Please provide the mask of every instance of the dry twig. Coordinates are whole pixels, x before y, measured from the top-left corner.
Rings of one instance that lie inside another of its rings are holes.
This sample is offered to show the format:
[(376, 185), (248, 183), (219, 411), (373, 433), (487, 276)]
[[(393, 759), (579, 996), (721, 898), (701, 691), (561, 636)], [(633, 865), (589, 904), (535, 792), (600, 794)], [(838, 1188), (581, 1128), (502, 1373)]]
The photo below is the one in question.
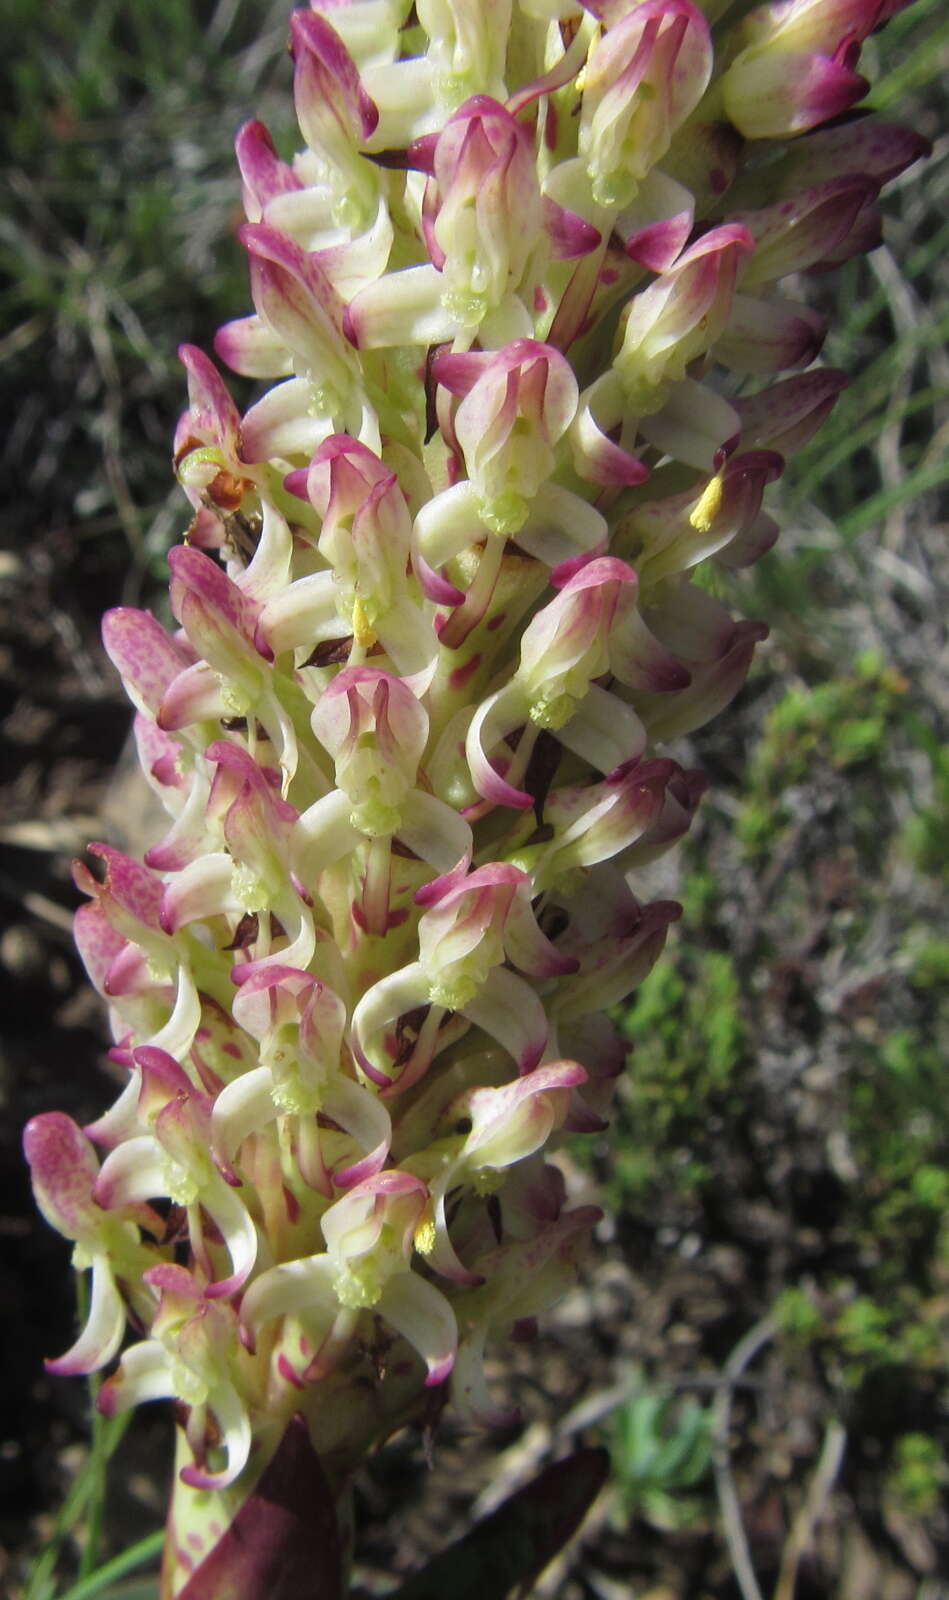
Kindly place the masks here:
[(831, 1420), (827, 1427), (821, 1452), (808, 1493), (795, 1519), (783, 1551), (778, 1580), (774, 1594), (774, 1600), (793, 1600), (799, 1565), (808, 1547), (842, 1463), (847, 1441), (846, 1430), (836, 1418)]
[(723, 1370), (724, 1382), (712, 1405), (712, 1464), (725, 1535), (735, 1576), (744, 1600), (763, 1600), (752, 1563), (730, 1460), (729, 1435), (733, 1392), (736, 1381), (759, 1352), (777, 1332), (777, 1323), (770, 1313), (759, 1321), (744, 1335), (730, 1355)]

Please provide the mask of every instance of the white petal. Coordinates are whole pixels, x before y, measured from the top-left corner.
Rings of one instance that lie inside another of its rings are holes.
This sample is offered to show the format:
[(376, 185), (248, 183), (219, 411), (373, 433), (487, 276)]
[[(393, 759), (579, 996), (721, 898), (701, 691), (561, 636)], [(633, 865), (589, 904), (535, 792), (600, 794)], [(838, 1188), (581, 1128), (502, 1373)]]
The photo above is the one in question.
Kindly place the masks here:
[(233, 1293), (244, 1284), (255, 1264), (258, 1248), (258, 1239), (256, 1227), (244, 1203), (219, 1174), (215, 1172), (210, 1181), (202, 1186), (200, 1199), (202, 1205), (219, 1230), (231, 1259), (233, 1273), (227, 1278), (210, 1285), (206, 1291), (209, 1298), (225, 1297)]
[(191, 780), (190, 790), (184, 805), (168, 833), (145, 854), (146, 864), (159, 871), (176, 871), (214, 847), (207, 842), (209, 832), (206, 815), (210, 781), (206, 763), (200, 760)]
[(462, 857), (472, 853), (473, 844), (470, 826), (454, 808), (421, 790), (411, 791), (402, 805), (402, 820), (397, 837), (441, 874), (451, 871)]
[(463, 1420), (475, 1422), (481, 1427), (499, 1427), (508, 1425), (516, 1417), (516, 1412), (501, 1410), (490, 1398), (484, 1371), (484, 1350), (488, 1327), (483, 1325), (463, 1341), (458, 1350), (452, 1376), (452, 1401), (455, 1414)]
[(324, 1100), (325, 1111), (365, 1152), (363, 1159), (333, 1173), (333, 1180), (340, 1187), (361, 1181), (381, 1168), (387, 1156), (392, 1137), (391, 1122), (386, 1106), (372, 1092), (337, 1073), (332, 1079)]
[(333, 216), (335, 197), (330, 187), (312, 185), (274, 195), (266, 204), (265, 222), (291, 236), (306, 250), (316, 250), (339, 239), (340, 229)]
[(413, 538), (424, 560), (432, 567), (436, 569), (485, 536), (485, 530), (478, 513), (476, 492), (470, 480), (463, 480), (436, 495), (423, 506), (416, 517), (413, 530)]
[(84, 1132), (96, 1143), (110, 1148), (131, 1137), (140, 1125), (138, 1110), (142, 1079), (140, 1069), (133, 1064), (129, 1079), (111, 1108), (94, 1122), (86, 1125)]
[(170, 1357), (164, 1346), (156, 1340), (148, 1340), (132, 1346), (123, 1354), (118, 1370), (100, 1390), (99, 1409), (110, 1416), (147, 1401), (174, 1397)]
[(362, 289), (382, 277), (385, 272), (394, 236), (387, 203), (381, 194), (376, 214), (369, 228), (351, 240), (329, 245), (321, 254), (321, 263), (338, 294), (347, 304)]
[(378, 636), (398, 673), (406, 682), (418, 699), (428, 691), (437, 670), (439, 657), (438, 640), (430, 619), (421, 608), (407, 598), (396, 603), (377, 625)]
[(326, 1254), (298, 1259), (269, 1269), (253, 1282), (244, 1294), (241, 1304), (241, 1324), (252, 1336), (263, 1323), (281, 1316), (295, 1314), (312, 1309), (322, 1309), (329, 1320), (339, 1308), (332, 1285), (332, 1266)]
[(443, 277), (432, 265), (421, 265), (390, 273), (364, 288), (349, 305), (348, 313), (358, 348), (365, 349), (409, 345), (427, 346), (453, 339), (458, 325), (441, 304)]
[[(466, 738), (466, 757), (475, 787), (485, 800), (517, 809), (530, 809), (533, 803), (532, 796), (508, 783), (493, 766), (489, 752), (499, 746), (508, 734), (527, 720), (528, 710), (526, 695), (518, 683), (512, 682), (482, 701), (470, 723)], [(510, 765), (510, 756), (504, 756), (505, 764)]]
[(435, 1230), (435, 1242), (432, 1248), (426, 1252), (425, 1259), (430, 1268), (453, 1282), (470, 1286), (479, 1286), (484, 1280), (479, 1275), (469, 1271), (460, 1260), (451, 1242), (446, 1217), (446, 1195), (456, 1183), (461, 1181), (467, 1176), (463, 1161), (454, 1161), (446, 1170), (431, 1190)]
[(545, 483), (533, 498), (527, 524), (516, 534), (517, 543), (530, 554), (551, 566), (606, 545), (609, 535), (607, 523), (601, 514), (585, 500), (565, 488), (553, 483)]
[(257, 314), (229, 322), (220, 328), (214, 342), (217, 355), (233, 370), (247, 377), (270, 378), (288, 375), (292, 370), (292, 358), (283, 341)]
[(230, 1170), (234, 1159), (244, 1139), (251, 1134), (259, 1131), (275, 1118), (276, 1112), (272, 1097), (272, 1076), (269, 1068), (262, 1066), (240, 1076), (224, 1087), (217, 1095), (212, 1112), (212, 1146), (215, 1158)]
[(416, 1349), (428, 1367), (427, 1386), (432, 1386), (445, 1380), (451, 1371), (457, 1347), (457, 1325), (454, 1313), (444, 1296), (428, 1281), (410, 1271), (396, 1273), (388, 1280), (374, 1309)]
[(178, 986), (175, 1004), (170, 1017), (158, 1033), (143, 1043), (164, 1050), (178, 1060), (184, 1059), (190, 1050), (201, 1019), (201, 1003), (190, 969), (181, 965), (178, 975)]
[(350, 853), (363, 838), (349, 821), (353, 802), (339, 789), (334, 789), (302, 813), (293, 830), (294, 854), (294, 871), (306, 888), (311, 888), (320, 873), (344, 855)]
[(262, 504), (262, 527), (256, 548), (248, 566), (234, 577), (235, 586), (257, 603), (264, 603), (272, 593), (282, 593), (290, 579), (290, 569), (293, 553), (293, 537), (287, 520), (265, 497)]
[(300, 456), (309, 459), (326, 436), (330, 433), (332, 424), (328, 419), (311, 413), (311, 385), (306, 378), (293, 378), (275, 386), (247, 412), (241, 425), (242, 458), (253, 463), (279, 458), (284, 459)]
[(429, 985), (420, 963), (415, 962), (383, 978), (367, 990), (355, 1008), (352, 1021), (352, 1047), (359, 1063), (375, 1081), (387, 1084), (390, 1080), (393, 1063), (384, 1050), (384, 1038), (387, 1027), (403, 1015), (428, 1002), (430, 996)]
[(289, 942), (286, 946), (252, 962), (236, 962), (230, 975), (235, 982), (242, 982), (253, 973), (274, 966), (286, 966), (306, 970), (313, 956), (316, 944), (316, 937), (312, 915), (299, 901), (295, 891), (289, 891), (274, 904), (273, 910), (284, 929)]
[(708, 388), (691, 379), (684, 379), (672, 385), (666, 402), (661, 410), (640, 419), (639, 430), (645, 439), (671, 457), (704, 472), (714, 472), (717, 467), (716, 454), (723, 444), (739, 435), (742, 424), (738, 414), (727, 401)]
[(168, 1186), (167, 1159), (157, 1139), (151, 1134), (128, 1139), (111, 1151), (104, 1162), (95, 1187), (95, 1197), (98, 1203), (108, 1210), (158, 1197), (166, 1196)]
[(245, 1466), (249, 1457), (252, 1440), (251, 1424), (246, 1407), (231, 1384), (216, 1387), (209, 1398), (208, 1404), (216, 1419), (221, 1435), (220, 1446), (226, 1452), (227, 1466), (218, 1472), (210, 1471), (197, 1465), (184, 1466), (180, 1474), (181, 1480), (192, 1487), (203, 1490), (223, 1489), (235, 1481)]
[(322, 641), (339, 637), (344, 630), (336, 605), (337, 587), (332, 573), (327, 571), (297, 579), (265, 605), (258, 622), (258, 635), (264, 639), (276, 656), (302, 645), (311, 648)]
[(243, 910), (232, 891), (234, 861), (227, 852), (219, 851), (199, 857), (182, 868), (169, 882), (163, 895), (161, 918), (166, 932), (173, 934), (185, 924), (220, 914), (238, 914)]
[[(439, 125), (440, 120), (432, 89), (432, 66), (426, 55), (399, 61), (368, 65), (362, 74), (363, 85), (379, 110), (379, 122), (367, 144), (368, 149), (402, 149)], [(362, 7), (349, 7), (336, 14), (346, 18), (359, 12)]]
[(558, 739), (569, 749), (587, 761), (605, 775), (624, 763), (639, 756), (645, 747), (646, 737), (641, 721), (628, 705), (597, 685), (591, 685), (579, 709), (557, 733)]

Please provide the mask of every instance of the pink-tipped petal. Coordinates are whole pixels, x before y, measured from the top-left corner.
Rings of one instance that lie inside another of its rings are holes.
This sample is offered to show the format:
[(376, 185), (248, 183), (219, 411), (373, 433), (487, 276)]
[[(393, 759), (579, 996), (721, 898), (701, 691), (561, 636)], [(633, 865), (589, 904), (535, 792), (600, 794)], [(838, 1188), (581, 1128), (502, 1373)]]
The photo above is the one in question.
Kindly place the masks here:
[(221, 1447), (225, 1451), (227, 1459), (226, 1466), (218, 1471), (211, 1471), (197, 1464), (189, 1464), (182, 1468), (180, 1474), (181, 1481), (193, 1488), (207, 1491), (226, 1488), (238, 1478), (249, 1458), (252, 1440), (252, 1429), (246, 1407), (230, 1384), (222, 1384), (211, 1393), (210, 1402), (215, 1418)]
[(221, 359), (231, 370), (249, 378), (268, 379), (289, 377), (293, 370), (293, 358), (280, 336), (257, 315), (253, 314), (227, 323), (219, 329), (214, 338), (214, 348)]
[(726, 114), (737, 129), (748, 139), (778, 139), (802, 132), (843, 114), (869, 91), (868, 81), (845, 64), (827, 56), (805, 52), (774, 52), (763, 57), (750, 52), (731, 65), (721, 83)]
[(462, 1008), (462, 1014), (503, 1046), (516, 1062), (521, 1073), (531, 1072), (540, 1060), (547, 1042), (548, 1025), (543, 1005), (533, 989), (514, 973), (502, 967), (495, 967), (489, 974), (477, 995)]
[(47, 1371), (58, 1376), (88, 1375), (106, 1365), (117, 1354), (126, 1329), (126, 1309), (116, 1286), (111, 1266), (104, 1253), (97, 1253), (92, 1260), (92, 1291), (86, 1324), (75, 1344), (62, 1356), (44, 1363)]
[(455, 1315), (444, 1296), (430, 1283), (413, 1272), (395, 1273), (386, 1284), (376, 1308), (379, 1314), (419, 1352), (428, 1369), (426, 1387), (435, 1386), (445, 1381), (452, 1370), (458, 1339)]
[(235, 148), (247, 198), (253, 202), (254, 215), (248, 215), (248, 221), (259, 221), (262, 213), (270, 201), (280, 194), (300, 192), (302, 186), (291, 167), (279, 158), (270, 133), (262, 123), (255, 120), (242, 126), (236, 137)]

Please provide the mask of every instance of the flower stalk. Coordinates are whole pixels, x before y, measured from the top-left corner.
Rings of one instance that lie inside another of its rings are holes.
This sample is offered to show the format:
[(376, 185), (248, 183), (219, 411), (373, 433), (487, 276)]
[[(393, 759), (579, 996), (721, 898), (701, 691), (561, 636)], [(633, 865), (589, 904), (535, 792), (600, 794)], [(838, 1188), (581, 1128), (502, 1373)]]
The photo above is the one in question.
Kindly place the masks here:
[[(899, 8), (899, 0), (779, 0), (759, 7), (675, 0), (317, 0), (291, 17), (294, 96), (304, 147), (286, 161), (257, 121), (237, 136), (253, 313), (221, 328), (214, 345), (222, 364), (267, 386), (242, 417), (213, 361), (183, 346), (189, 401), (175, 436), (175, 468), (194, 515), (169, 564), (174, 634), (130, 608), (106, 615), (104, 644), (132, 699), (142, 772), (170, 820), (142, 863), (97, 844), (99, 875), (78, 864), (77, 944), (112, 1017), (113, 1058), (128, 1075), (116, 1105), (83, 1132), (58, 1112), (33, 1119), (25, 1138), (39, 1205), (93, 1275), (87, 1326), (50, 1370), (83, 1374), (118, 1363), (99, 1391), (104, 1411), (172, 1398), (183, 1421), (163, 1580), (165, 1600), (257, 1591), (227, 1567), (238, 1517), (308, 1449), (339, 1506), (364, 1454), (406, 1421), (498, 1418), (482, 1367), (486, 1344), (525, 1329), (571, 1282), (598, 1210), (572, 1204), (552, 1154), (560, 1130), (603, 1130), (623, 1050), (605, 1011), (633, 992), (659, 954), (678, 907), (643, 901), (636, 874), (686, 833), (705, 783), (667, 748), (726, 707), (742, 684), (764, 625), (732, 619), (706, 574), (750, 565), (774, 543), (764, 492), (826, 416), (845, 378), (813, 363), (826, 328), (785, 280), (835, 265), (877, 241), (879, 187), (924, 152), (924, 140), (853, 110), (868, 87), (856, 69), (862, 40)], [(340, 1594), (345, 1533), (332, 1543)]]

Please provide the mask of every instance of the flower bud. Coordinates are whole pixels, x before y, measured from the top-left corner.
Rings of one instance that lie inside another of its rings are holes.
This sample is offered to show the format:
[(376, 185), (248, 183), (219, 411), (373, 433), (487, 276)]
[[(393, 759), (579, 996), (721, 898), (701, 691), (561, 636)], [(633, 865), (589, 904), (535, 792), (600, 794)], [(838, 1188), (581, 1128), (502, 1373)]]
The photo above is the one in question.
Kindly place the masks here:
[(720, 86), (726, 113), (745, 138), (774, 138), (795, 134), (840, 115), (867, 92), (868, 83), (853, 70), (863, 37), (877, 24), (880, 9), (875, 0), (778, 0), (772, 4), (758, 7), (743, 19), (737, 34), (744, 45), (726, 72)]
[(485, 0), (474, 7), (463, 0), (417, 0), (418, 19), (430, 39), (428, 56), (432, 67), (435, 92), (441, 104), (450, 111), (470, 95), (490, 95), (505, 99), (503, 78), (506, 41), (511, 20), (511, 0)]
[[(125, 1351), (117, 1371), (100, 1389), (99, 1409), (111, 1417), (140, 1402), (173, 1397), (190, 1408), (185, 1431), (195, 1459), (180, 1470), (182, 1482), (199, 1489), (224, 1489), (238, 1477), (249, 1457), (252, 1433), (247, 1407), (232, 1378), (237, 1352), (237, 1319), (234, 1310), (206, 1297), (198, 1280), (181, 1267), (169, 1265), (150, 1270), (149, 1280), (162, 1298), (153, 1326), (154, 1337)], [(222, 1448), (227, 1465), (214, 1471), (206, 1464), (210, 1448)]]
[(538, 181), (526, 130), (498, 103), (482, 94), (466, 102), (447, 124), (434, 147), (434, 174), (440, 200), (431, 235), (437, 252), (433, 258), (443, 277), (442, 304), (463, 328), (473, 328), (524, 285), (531, 259), (543, 242), (544, 217)]
[(334, 219), (340, 226), (366, 221), (375, 203), (376, 176), (373, 167), (358, 155), (359, 146), (372, 135), (378, 120), (377, 109), (364, 89), (352, 58), (334, 28), (315, 10), (297, 10), (291, 13), (291, 46), (294, 62), (294, 99), (300, 128), (311, 150), (318, 154), (322, 169), (335, 193)]
[(516, 534), (528, 519), (532, 501), (555, 468), (554, 448), (574, 419), (579, 391), (572, 371), (559, 351), (531, 339), (515, 340), (495, 356), (462, 355), (438, 357), (432, 368), (437, 381), (463, 397), (454, 418), (454, 428), (477, 499), (479, 517), (494, 533)]
[(584, 70), (579, 145), (597, 204), (610, 207), (624, 206), (634, 199), (638, 187), (665, 154), (674, 134), (698, 104), (708, 84), (712, 67), (712, 50), (707, 21), (691, 0), (644, 0), (632, 6), (595, 42)]
[[(260, 320), (288, 349), (298, 374), (309, 379), (313, 409), (344, 422), (353, 405), (359, 374), (343, 331), (343, 307), (317, 256), (309, 254), (277, 230), (267, 226), (247, 224), (239, 235), (249, 254), (252, 292)], [(237, 369), (247, 371), (247, 364)]]
[[(320, 445), (308, 469), (291, 474), (286, 487), (306, 497), (323, 520), (317, 548), (332, 568), (336, 611), (345, 632), (352, 632), (356, 650), (364, 654), (380, 640), (399, 669), (408, 673), (426, 668), (430, 653), (425, 647), (428, 623), (413, 599), (408, 572), (412, 520), (398, 479), (370, 449), (348, 435), (333, 435)], [(305, 642), (308, 615), (306, 607), (293, 607), (293, 585), (265, 613), (261, 620), (264, 637), (279, 637), (284, 648), (288, 643)]]
[(519, 970), (543, 976), (574, 969), (571, 961), (564, 963), (558, 951), (539, 930), (530, 907), (530, 877), (512, 866), (493, 864), (466, 874), (462, 866), (418, 891), (416, 901), (426, 907), (418, 931), (420, 964), (428, 979), (433, 1003), (462, 1010), (484, 985), (491, 969), (500, 965), (506, 955)]
[(352, 826), (372, 837), (397, 832), (401, 816), (400, 802), (415, 786), (418, 764), (427, 740), (428, 718), (420, 703), (402, 681), (374, 668), (348, 668), (337, 676), (312, 713), (311, 722), (316, 736), (335, 761), (337, 786), (350, 798)]
[(664, 384), (685, 377), (687, 365), (713, 345), (729, 319), (741, 257), (753, 249), (753, 239), (744, 227), (730, 224), (709, 231), (679, 257), (676, 264), (631, 300), (622, 320), (621, 341), (613, 365), (631, 405), (645, 411), (655, 411), (663, 398)]

